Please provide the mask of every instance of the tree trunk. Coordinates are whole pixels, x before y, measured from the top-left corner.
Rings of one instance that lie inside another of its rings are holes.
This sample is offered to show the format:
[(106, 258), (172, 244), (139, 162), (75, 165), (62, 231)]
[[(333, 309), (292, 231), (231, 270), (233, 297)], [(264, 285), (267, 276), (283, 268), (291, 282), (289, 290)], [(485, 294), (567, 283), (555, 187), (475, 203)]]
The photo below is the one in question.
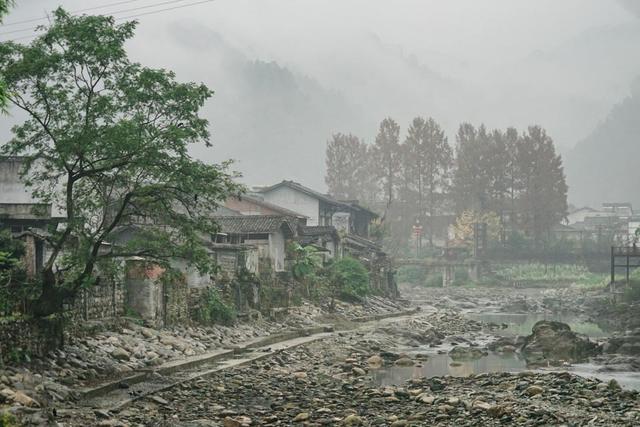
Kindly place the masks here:
[(63, 304), (66, 299), (74, 296), (76, 292), (57, 286), (55, 275), (51, 269), (46, 269), (41, 273), (42, 287), (42, 293), (38, 298), (30, 303), (30, 313), (36, 317), (45, 317), (54, 314), (62, 313), (63, 309)]

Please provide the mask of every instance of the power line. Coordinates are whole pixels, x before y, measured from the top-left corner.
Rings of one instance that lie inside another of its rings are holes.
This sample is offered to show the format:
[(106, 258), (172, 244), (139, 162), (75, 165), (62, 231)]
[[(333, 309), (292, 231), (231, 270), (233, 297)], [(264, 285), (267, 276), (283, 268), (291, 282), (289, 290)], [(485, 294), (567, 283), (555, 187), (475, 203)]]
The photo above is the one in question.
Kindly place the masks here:
[[(144, 13), (121, 17), (115, 19), (116, 21), (154, 14), (172, 10), (180, 9), (198, 5), (215, 1), (216, 0), (204, 0), (188, 4), (177, 6), (161, 9)], [(13, 41), (13, 42), (21, 40), (32, 39), (36, 38), (38, 35), (30, 35), (17, 38), (0, 41), (1, 42)], [(97, 15), (100, 16), (106, 16), (104, 15)], [(185, 1), (181, 0), (179, 1)]]
[[(137, 2), (141, 1), (143, 0), (127, 0), (125, 1), (121, 1), (102, 5), (89, 8), (81, 9), (69, 12), (72, 14), (88, 11), (100, 9), (108, 7)], [(5, 27), (18, 25), (22, 24), (47, 20), (47, 17), (42, 17), (38, 18), (34, 18), (20, 21), (16, 21), (8, 23), (4, 23), (0, 26)]]
[[(132, 8), (120, 10), (108, 13), (108, 15), (129, 12), (146, 9), (152, 8), (169, 4), (178, 3), (186, 1), (187, 0), (169, 0), (149, 5)], [(21, 29), (8, 31), (4, 32), (0, 32), (0, 35), (5, 35), (10, 34), (37, 30), (40, 26), (35, 26), (27, 28)], [(90, 8), (79, 11), (73, 12), (73, 14), (83, 11), (97, 9), (95, 8)], [(133, 0), (138, 1), (140, 0)]]
[(137, 17), (149, 15), (161, 12), (179, 9), (183, 8), (212, 2), (216, 0), (204, 0), (186, 5), (176, 6), (172, 7), (144, 13), (133, 15), (122, 17), (116, 17), (116, 21), (127, 19), (135, 18)]

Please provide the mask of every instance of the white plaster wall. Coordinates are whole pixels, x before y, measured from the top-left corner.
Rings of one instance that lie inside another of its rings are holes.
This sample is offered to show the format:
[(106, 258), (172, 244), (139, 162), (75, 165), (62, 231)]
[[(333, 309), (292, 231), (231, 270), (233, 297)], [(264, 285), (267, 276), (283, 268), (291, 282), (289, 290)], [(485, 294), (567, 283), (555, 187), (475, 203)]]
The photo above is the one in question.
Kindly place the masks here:
[(282, 232), (278, 232), (276, 233), (271, 233), (269, 236), (269, 243), (270, 255), (274, 263), (274, 271), (280, 272), (285, 270), (285, 250), (286, 252), (285, 244), (286, 244), (284, 236)]
[(0, 159), (0, 203), (35, 203), (30, 192), (26, 188), (19, 175), (22, 169), (22, 162), (16, 159)]
[(190, 266), (185, 260), (171, 260), (172, 267), (182, 272), (185, 277), (188, 288), (204, 288), (211, 285), (211, 278), (209, 274), (201, 274), (195, 266)]
[[(32, 197), (33, 188), (27, 188), (20, 176), (23, 166), (23, 161), (19, 158), (0, 158), (0, 203), (38, 203), (40, 202)], [(52, 216), (59, 217), (64, 215), (64, 211), (54, 203), (52, 207)], [(37, 163), (32, 167), (37, 168)]]
[(580, 222), (584, 222), (586, 217), (589, 216), (601, 216), (602, 213), (597, 211), (580, 210), (573, 213), (567, 215), (567, 224), (570, 225)]
[(309, 226), (318, 226), (319, 217), (319, 201), (313, 197), (288, 187), (280, 187), (264, 193), (263, 196), (266, 201), (304, 215), (308, 217), (307, 224)]

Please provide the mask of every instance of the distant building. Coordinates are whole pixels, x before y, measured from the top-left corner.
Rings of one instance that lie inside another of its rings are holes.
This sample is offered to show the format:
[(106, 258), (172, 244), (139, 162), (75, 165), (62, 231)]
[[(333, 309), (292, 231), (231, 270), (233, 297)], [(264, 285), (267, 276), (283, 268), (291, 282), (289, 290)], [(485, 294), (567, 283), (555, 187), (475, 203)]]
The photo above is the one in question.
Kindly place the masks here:
[(47, 247), (45, 239), (49, 227), (56, 227), (61, 220), (60, 215), (52, 205), (43, 203), (33, 197), (21, 176), (25, 163), (25, 159), (21, 157), (0, 157), (0, 228), (10, 231), (14, 237), (22, 240), (25, 244), (25, 253), (24, 262), (28, 274), (32, 276), (39, 272), (44, 264), (47, 253)]
[(584, 222), (585, 218), (598, 212), (596, 209), (589, 207), (584, 207), (573, 210), (569, 213), (566, 218), (565, 225), (570, 225)]
[(622, 244), (632, 242), (635, 232), (640, 224), (640, 217), (634, 215), (632, 203), (623, 202), (621, 203), (603, 203), (600, 209), (596, 209), (589, 207), (584, 207), (570, 212), (565, 223), (555, 228), (555, 234), (559, 237), (575, 239), (582, 239), (587, 238), (599, 240), (604, 239), (608, 239), (618, 244)]
[(265, 262), (276, 272), (285, 271), (286, 243), (297, 236), (297, 228), (287, 217), (276, 215), (244, 215), (242, 216), (221, 216), (214, 218), (220, 227), (220, 233), (214, 237), (214, 243), (243, 244), (252, 245), (258, 248), (258, 257), (261, 262)]
[(378, 215), (354, 201), (340, 201), (295, 182), (286, 180), (272, 186), (259, 189), (258, 193), (268, 202), (301, 214), (308, 217), (307, 226), (335, 226), (338, 230), (365, 238), (369, 238), (369, 226), (372, 220), (378, 217)]

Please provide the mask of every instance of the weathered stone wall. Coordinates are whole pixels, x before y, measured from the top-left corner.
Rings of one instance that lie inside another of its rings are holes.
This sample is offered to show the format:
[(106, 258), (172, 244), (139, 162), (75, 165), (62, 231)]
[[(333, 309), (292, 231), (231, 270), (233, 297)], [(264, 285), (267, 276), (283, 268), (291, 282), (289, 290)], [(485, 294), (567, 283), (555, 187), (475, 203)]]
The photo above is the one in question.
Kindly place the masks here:
[(170, 283), (164, 283), (164, 290), (166, 302), (165, 325), (172, 325), (188, 323), (190, 319), (189, 314), (189, 290), (185, 280), (175, 280)]
[(113, 281), (102, 279), (94, 286), (82, 290), (72, 303), (67, 306), (66, 310), (72, 319), (93, 320), (99, 320), (118, 317), (124, 314), (125, 300), (125, 293), (123, 284), (118, 281)]
[(0, 359), (5, 362), (23, 360), (25, 355), (30, 356), (45, 356), (48, 352), (61, 346), (63, 341), (63, 323), (61, 319), (56, 318), (48, 319), (0, 319)]

